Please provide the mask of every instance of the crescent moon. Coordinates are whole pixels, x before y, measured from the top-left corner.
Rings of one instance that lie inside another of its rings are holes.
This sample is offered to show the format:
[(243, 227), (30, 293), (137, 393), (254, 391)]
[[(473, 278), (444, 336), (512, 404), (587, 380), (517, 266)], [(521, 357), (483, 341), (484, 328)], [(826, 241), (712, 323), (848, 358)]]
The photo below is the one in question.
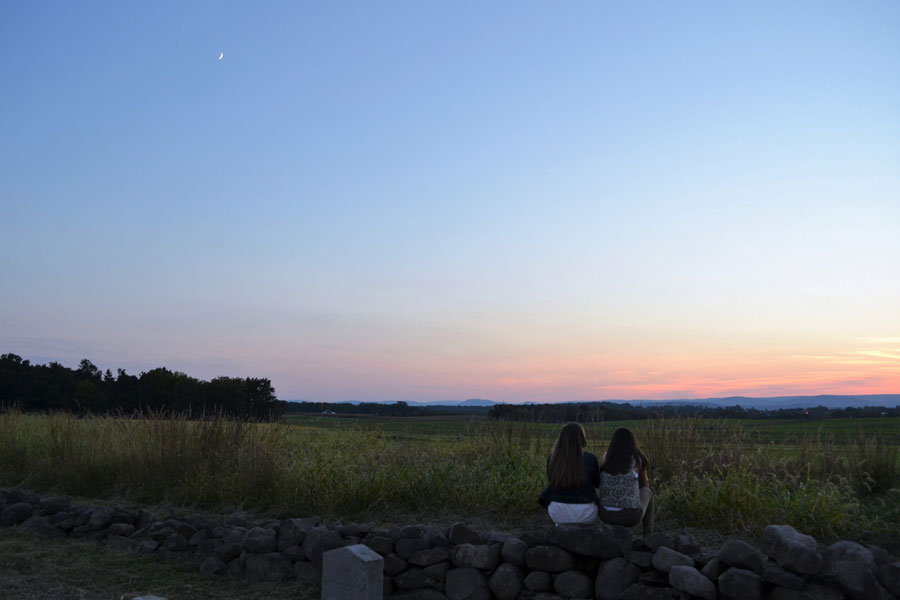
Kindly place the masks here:
[(218, 60), (222, 60), (224, 56), (224, 53), (222, 52), (220, 52), (220, 54), (218, 58)]

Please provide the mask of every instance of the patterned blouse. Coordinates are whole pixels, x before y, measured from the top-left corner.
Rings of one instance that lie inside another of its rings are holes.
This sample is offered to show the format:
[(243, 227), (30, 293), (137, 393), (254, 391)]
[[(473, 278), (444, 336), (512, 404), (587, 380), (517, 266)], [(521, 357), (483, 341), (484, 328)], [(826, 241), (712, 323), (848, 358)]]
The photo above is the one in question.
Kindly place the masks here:
[[(621, 474), (614, 474), (604, 471), (600, 472), (599, 504), (604, 507), (610, 507), (616, 509), (627, 509), (640, 508), (639, 477), (638, 471), (640, 467), (639, 459), (635, 459), (632, 465), (632, 470)], [(601, 464), (605, 461), (606, 455), (604, 454)]]
[(612, 474), (602, 471), (600, 475), (601, 482), (599, 492), (601, 506), (625, 509), (640, 508), (640, 501), (638, 475), (637, 471), (630, 471), (623, 474)]

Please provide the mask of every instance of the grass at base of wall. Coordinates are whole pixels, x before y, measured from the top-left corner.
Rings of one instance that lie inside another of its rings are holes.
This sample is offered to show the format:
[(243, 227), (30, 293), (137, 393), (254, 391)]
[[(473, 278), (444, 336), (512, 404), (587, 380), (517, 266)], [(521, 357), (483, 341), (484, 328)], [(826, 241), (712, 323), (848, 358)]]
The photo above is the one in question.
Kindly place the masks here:
[(801, 531), (814, 531), (818, 536), (835, 537), (857, 529), (874, 532), (852, 488), (846, 482), (839, 479), (827, 481), (813, 481), (795, 476), (753, 473), (743, 467), (701, 475), (689, 474), (668, 481), (659, 491), (660, 517), (687, 523), (701, 514), (707, 521), (708, 525), (726, 531), (761, 531), (769, 524), (787, 522)]
[(154, 594), (171, 600), (315, 600), (321, 595), (318, 584), (291, 582), (279, 584), (239, 581), (224, 577), (211, 577), (200, 575), (195, 564), (169, 561), (159, 556), (144, 556), (115, 550), (91, 541), (66, 539), (44, 540), (29, 532), (14, 528), (2, 528), (0, 532), (0, 600), (89, 600), (130, 599), (137, 596)]

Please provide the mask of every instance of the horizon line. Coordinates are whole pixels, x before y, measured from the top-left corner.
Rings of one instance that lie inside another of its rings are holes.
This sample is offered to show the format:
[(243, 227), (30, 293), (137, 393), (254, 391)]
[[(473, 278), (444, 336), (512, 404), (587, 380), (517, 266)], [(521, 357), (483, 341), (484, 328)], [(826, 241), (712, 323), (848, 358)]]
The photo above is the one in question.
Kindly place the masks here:
[(411, 400), (325, 400), (294, 399), (282, 400), (286, 402), (300, 403), (302, 402), (331, 404), (352, 403), (378, 403), (391, 404), (400, 402), (424, 404), (439, 404), (447, 402), (460, 403), (471, 401), (491, 402), (495, 404), (568, 404), (614, 402), (621, 403), (647, 402), (651, 403), (672, 402), (697, 402), (713, 400), (745, 399), (758, 400), (766, 400), (804, 398), (840, 397), (857, 398), (893, 396), (900, 396), (900, 392), (895, 393), (867, 394), (796, 394), (773, 396), (748, 396), (744, 395), (722, 396), (713, 396), (698, 398), (687, 398), (651, 399), (646, 398), (628, 399), (572, 400), (565, 400), (541, 402), (529, 401), (496, 401), (485, 398), (469, 398), (462, 400), (431, 400), (427, 401)]

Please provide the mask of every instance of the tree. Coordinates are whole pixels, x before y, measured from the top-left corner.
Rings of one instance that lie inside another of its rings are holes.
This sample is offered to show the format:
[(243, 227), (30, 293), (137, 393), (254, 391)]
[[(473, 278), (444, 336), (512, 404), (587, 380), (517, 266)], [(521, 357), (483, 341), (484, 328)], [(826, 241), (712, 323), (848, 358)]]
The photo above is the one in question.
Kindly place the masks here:
[(78, 370), (76, 372), (80, 378), (100, 381), (102, 377), (101, 371), (89, 360), (85, 358), (81, 360)]

